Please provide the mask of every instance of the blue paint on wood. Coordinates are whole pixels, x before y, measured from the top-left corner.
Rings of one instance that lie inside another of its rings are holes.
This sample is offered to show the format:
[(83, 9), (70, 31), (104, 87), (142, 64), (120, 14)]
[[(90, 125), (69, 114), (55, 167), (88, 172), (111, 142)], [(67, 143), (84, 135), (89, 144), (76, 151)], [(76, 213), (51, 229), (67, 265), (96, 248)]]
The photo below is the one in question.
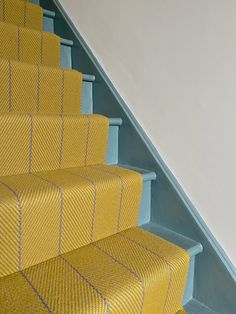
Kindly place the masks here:
[(113, 125), (109, 133), (108, 140), (107, 150), (106, 161), (107, 164), (114, 165), (118, 163), (118, 150), (119, 132), (119, 125)]
[(71, 69), (72, 67), (71, 51), (71, 47), (63, 44), (61, 44), (61, 67), (67, 69), (65, 68)]
[(138, 220), (138, 224), (139, 226), (144, 224), (150, 222), (151, 216), (151, 182), (150, 180), (148, 181), (143, 182), (143, 188), (142, 193), (141, 202)]
[(54, 19), (50, 17), (44, 15), (43, 20), (43, 31), (48, 32), (54, 33)]
[(81, 109), (82, 113), (87, 114), (92, 114), (93, 112), (93, 82), (83, 81), (82, 92), (82, 107)]

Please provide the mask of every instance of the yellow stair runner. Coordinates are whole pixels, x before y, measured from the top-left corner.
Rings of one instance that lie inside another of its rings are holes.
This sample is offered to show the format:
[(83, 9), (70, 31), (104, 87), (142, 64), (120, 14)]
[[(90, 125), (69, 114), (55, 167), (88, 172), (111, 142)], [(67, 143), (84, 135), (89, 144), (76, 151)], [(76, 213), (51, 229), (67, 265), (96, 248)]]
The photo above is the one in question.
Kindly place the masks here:
[(54, 34), (45, 32), (38, 31), (24, 27), (19, 27), (15, 25), (0, 22), (0, 58), (4, 58), (10, 60), (16, 60), (36, 64), (41, 64), (49, 66), (53, 66), (58, 67), (60, 64), (60, 38)]
[[(5, 236), (5, 242), (0, 246), (2, 254), (2, 263), (0, 263), (0, 276), (4, 276), (87, 244), (133, 226), (137, 225), (139, 204), (142, 186), (142, 176), (130, 170), (104, 165), (108, 131), (108, 121), (105, 117), (94, 115), (66, 115), (6, 114), (0, 116), (0, 134), (4, 134), (0, 139), (0, 169), (0, 190), (2, 210), (1, 212), (2, 230)], [(21, 218), (21, 239), (19, 243), (19, 210)], [(11, 264), (6, 263), (10, 258)], [(19, 257), (19, 245), (21, 253)]]
[(20, 0), (0, 0), (0, 21), (5, 22), (10, 24), (14, 24), (18, 26), (23, 26), (34, 29), (38, 30), (42, 30), (43, 20), (43, 10), (40, 6), (30, 3), (25, 2)]
[[(6, 16), (0, 24), (0, 130), (0, 313), (69, 313), (73, 314), (82, 313), (119, 313), (169, 314), (184, 313), (181, 305), (189, 266), (189, 254), (182, 249), (137, 227), (142, 188), (142, 176), (134, 171), (119, 167), (106, 165), (105, 160), (109, 126), (109, 119), (99, 115), (80, 115), (82, 88), (82, 74), (77, 71), (60, 69), (60, 38), (55, 35), (31, 29), (38, 23), (36, 15), (24, 15), (23, 27), (19, 27), (22, 11), (13, 16), (12, 8), (29, 8), (23, 1), (19, 4), (20, 0), (0, 1), (7, 6), (0, 12)], [(31, 25), (25, 23), (30, 19), (34, 20)]]
[(33, 172), (53, 170), (91, 165), (102, 164), (105, 160), (108, 129), (108, 119), (102, 116), (94, 115), (61, 115), (17, 114), (14, 113), (10, 114), (1, 114), (0, 117), (0, 176), (8, 176)]
[(175, 313), (182, 308), (181, 303), (188, 266), (189, 257), (185, 251), (166, 241), (138, 228), (133, 228), (94, 243), (45, 262), (8, 277), (4, 277), (0, 282), (0, 301), (3, 305), (1, 313), (23, 313), (27, 309), (28, 313), (138, 313)]
[(82, 87), (82, 74), (77, 71), (50, 67), (39, 65), (33, 65), (17, 61), (11, 60), (0, 59), (0, 83), (1, 87), (0, 100), (0, 113), (14, 112), (31, 113), (37, 112), (42, 113), (80, 113), (81, 109)]
[(4, 235), (5, 240), (0, 246), (1, 253), (0, 276), (5, 276), (70, 251), (128, 228), (137, 225), (142, 177), (135, 172), (121, 168), (103, 165), (105, 166), (91, 166), (44, 172), (25, 174), (0, 178), (1, 205), (2, 209), (0, 214), (2, 221), (1, 231)]

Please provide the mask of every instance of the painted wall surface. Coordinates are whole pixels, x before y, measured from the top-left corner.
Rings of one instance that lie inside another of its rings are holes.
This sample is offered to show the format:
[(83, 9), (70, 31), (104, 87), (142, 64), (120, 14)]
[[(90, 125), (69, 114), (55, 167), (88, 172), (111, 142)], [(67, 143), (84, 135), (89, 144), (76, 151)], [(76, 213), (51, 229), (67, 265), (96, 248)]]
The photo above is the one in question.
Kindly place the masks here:
[(117, 1), (111, 0), (60, 0), (63, 6), (120, 93), (190, 198), (195, 205), (215, 236), (231, 259), (236, 265), (236, 120), (236, 0), (121, 0)]

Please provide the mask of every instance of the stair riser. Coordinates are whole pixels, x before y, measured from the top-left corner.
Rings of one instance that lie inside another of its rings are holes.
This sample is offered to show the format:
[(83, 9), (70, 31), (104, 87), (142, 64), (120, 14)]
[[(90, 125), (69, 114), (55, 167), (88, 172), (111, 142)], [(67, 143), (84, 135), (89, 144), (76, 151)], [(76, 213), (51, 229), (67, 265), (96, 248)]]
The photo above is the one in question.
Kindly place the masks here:
[(119, 130), (119, 126), (117, 125), (111, 125), (109, 129), (108, 143), (107, 148), (106, 163), (111, 165), (113, 164), (117, 164), (118, 162), (118, 146)]
[(92, 114), (93, 112), (93, 82), (83, 81), (82, 90), (82, 105), (81, 112), (84, 114)]
[(63, 68), (67, 68), (71, 69), (72, 67), (71, 49), (71, 46), (66, 45), (62, 43), (61, 46), (61, 67)]
[(145, 224), (149, 222), (151, 217), (151, 180), (148, 180), (143, 182), (143, 188), (141, 202), (140, 208), (139, 215), (138, 225), (142, 225)]
[(45, 14), (44, 13), (43, 22), (43, 30), (47, 32), (51, 32), (54, 33), (54, 18), (50, 17)]

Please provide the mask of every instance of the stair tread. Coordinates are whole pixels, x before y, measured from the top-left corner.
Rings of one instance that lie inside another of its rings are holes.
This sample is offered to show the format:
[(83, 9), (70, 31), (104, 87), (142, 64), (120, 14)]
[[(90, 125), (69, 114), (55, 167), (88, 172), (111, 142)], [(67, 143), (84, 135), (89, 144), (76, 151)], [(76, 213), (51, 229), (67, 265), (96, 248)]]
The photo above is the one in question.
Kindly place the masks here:
[[(68, 69), (60, 70), (56, 68), (43, 65), (36, 67), (32, 64), (24, 63), (17, 60), (10, 62), (5, 58), (0, 58), (0, 72), (2, 77), (10, 78), (10, 66), (13, 71), (13, 75), (11, 75), (12, 83), (12, 91), (16, 96), (13, 101), (11, 110), (19, 112), (34, 112), (35, 107), (37, 100), (32, 101), (30, 93), (28, 95), (23, 93), (25, 97), (21, 99), (22, 91), (31, 89), (32, 92), (38, 90), (41, 99), (45, 99), (41, 93), (50, 88), (55, 95), (59, 95), (62, 91), (62, 85), (60, 82), (63, 78), (66, 79), (66, 87), (65, 94), (74, 95), (69, 98), (73, 99), (73, 106), (71, 101), (65, 105), (63, 105), (65, 111), (70, 112), (70, 110), (76, 113), (72, 108), (77, 108), (77, 113), (80, 113), (81, 103), (81, 94), (82, 84), (81, 79), (85, 82), (94, 82), (95, 78), (95, 75), (82, 74), (78, 71)], [(21, 89), (18, 89), (17, 79), (23, 71), (27, 79), (22, 80)], [(44, 73), (49, 73), (51, 84), (44, 84), (47, 77)], [(89, 93), (93, 86), (83, 86), (85, 92)], [(6, 79), (4, 79), (2, 87), (4, 89), (8, 89), (8, 84)], [(20, 100), (25, 105), (14, 109), (15, 103), (19, 103)], [(1, 105), (0, 112), (5, 112), (5, 105)], [(87, 97), (86, 102), (87, 109), (90, 100)], [(41, 75), (35, 75), (39, 70)], [(5, 68), (8, 68), (8, 71), (4, 71)], [(7, 96), (10, 97), (10, 92)], [(68, 78), (70, 82), (68, 84)], [(41, 84), (38, 84), (40, 80)]]
[(210, 309), (203, 304), (198, 301), (194, 299), (193, 299), (185, 306), (185, 310), (190, 314), (217, 314), (216, 312)]
[(122, 167), (133, 170), (134, 171), (136, 171), (142, 174), (143, 178), (144, 181), (155, 180), (156, 180), (157, 177), (155, 172), (153, 172), (153, 171), (141, 168), (132, 166), (130, 165), (123, 164), (119, 164), (120, 167)]
[[(23, 224), (24, 241), (22, 243), (22, 268), (26, 268), (57, 256), (58, 252), (58, 240), (60, 244), (59, 253), (63, 254), (100, 239), (107, 237), (125, 229), (131, 228), (136, 225), (142, 187), (142, 177), (136, 173), (122, 168), (100, 164), (96, 164), (45, 171), (26, 173), (16, 175), (0, 177), (0, 183), (1, 205), (8, 210), (1, 211), (0, 216), (4, 222), (2, 229), (5, 235), (6, 247), (2, 256), (4, 262), (0, 265), (0, 277), (17, 271), (17, 258), (18, 247), (17, 242), (12, 243), (10, 239), (18, 236), (19, 224), (18, 216), (19, 210), (24, 213), (23, 221), (28, 223)], [(1, 266), (6, 264), (9, 255), (12, 259), (14, 267)], [(63, 225), (60, 238), (58, 233), (60, 218)], [(33, 258), (25, 258), (28, 254), (29, 249)], [(37, 215), (37, 225), (31, 218)], [(35, 236), (31, 236), (32, 227)], [(45, 220), (49, 221), (49, 224), (45, 224)], [(16, 202), (16, 195), (19, 202)], [(123, 187), (121, 190), (121, 182)]]
[(10, 0), (12, 1), (1, 1), (0, 12), (0, 20), (7, 23), (18, 26), (19, 27), (25, 27), (31, 29), (38, 30), (42, 31), (43, 21), (43, 11), (41, 7), (28, 2), (18, 1), (14, 1)]
[(190, 255), (190, 256), (194, 256), (202, 252), (203, 248), (201, 244), (187, 237), (173, 231), (167, 228), (157, 224), (153, 222), (149, 222), (141, 227), (148, 231), (162, 237), (188, 251)]
[[(73, 308), (73, 313), (88, 313), (95, 308), (95, 312), (124, 313), (151, 313), (149, 302), (160, 313), (165, 310), (168, 314), (172, 310), (177, 311), (181, 306), (181, 301), (189, 258), (187, 254), (181, 255), (178, 247), (174, 248), (168, 243), (163, 243), (162, 239), (157, 238), (139, 228), (133, 228), (121, 232), (57, 257), (23, 270), (0, 280), (0, 287), (4, 294), (2, 301), (2, 308), (4, 313), (9, 313), (12, 308), (19, 313), (25, 312), (25, 308), (30, 308), (30, 313), (38, 313), (46, 304), (48, 312), (67, 313)], [(161, 296), (156, 298), (154, 288)], [(74, 302), (78, 294), (79, 302)], [(41, 297), (35, 299), (35, 293)], [(174, 293), (176, 298), (169, 298)], [(170, 277), (170, 266), (172, 271)], [(165, 257), (160, 258), (164, 253)]]

